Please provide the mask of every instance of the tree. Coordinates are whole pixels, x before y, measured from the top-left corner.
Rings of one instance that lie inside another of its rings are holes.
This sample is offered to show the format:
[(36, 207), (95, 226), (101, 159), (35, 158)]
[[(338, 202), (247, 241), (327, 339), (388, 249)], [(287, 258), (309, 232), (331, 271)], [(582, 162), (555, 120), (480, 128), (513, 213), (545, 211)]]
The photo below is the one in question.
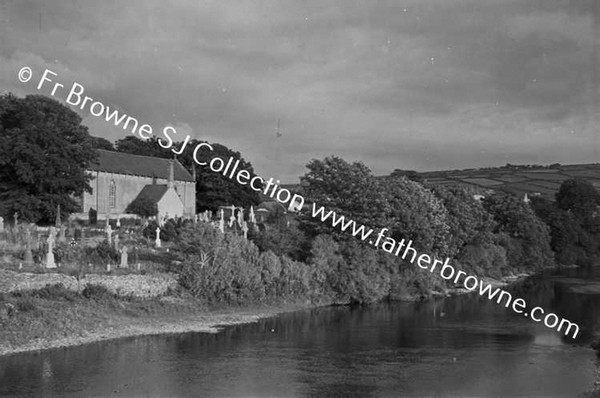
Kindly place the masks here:
[(577, 218), (582, 222), (582, 225), (585, 229), (596, 232), (598, 230), (597, 226), (596, 213), (597, 209), (600, 204), (600, 194), (589, 181), (580, 179), (571, 179), (563, 182), (555, 196), (557, 205), (561, 209), (571, 212)]
[(385, 193), (389, 211), (386, 224), (391, 228), (393, 238), (398, 241), (403, 238), (413, 240), (414, 244), (422, 250), (435, 252), (441, 254), (449, 254), (450, 235), (448, 213), (442, 202), (429, 190), (418, 183), (403, 176), (388, 179), (383, 192)]
[(419, 173), (413, 170), (408, 170), (396, 169), (391, 173), (390, 177), (401, 177), (403, 176), (410, 180), (421, 183), (423, 180)]
[(126, 212), (136, 214), (142, 217), (147, 218), (155, 216), (158, 214), (158, 208), (156, 203), (152, 201), (148, 198), (141, 196), (143, 197), (138, 197), (127, 206)]
[(544, 198), (534, 197), (531, 203), (534, 210), (540, 219), (541, 219), (550, 227), (551, 247), (555, 253), (555, 257), (558, 263), (565, 264), (591, 265), (594, 261), (597, 254), (598, 247), (597, 238), (591, 234), (582, 227), (582, 220), (578, 219), (574, 214), (566, 210), (560, 208), (554, 203)]
[(479, 200), (474, 199), (473, 194), (470, 190), (465, 187), (444, 187), (436, 185), (432, 187), (432, 191), (443, 203), (448, 212), (448, 223), (450, 230), (449, 252), (451, 256), (455, 255), (463, 248), (470, 244), (477, 245), (485, 243), (489, 243), (493, 240), (492, 233), (495, 224), (492, 217), (485, 209)]
[[(313, 159), (307, 166), (308, 171), (301, 179), (306, 201), (314, 202), (319, 206), (324, 206), (327, 211), (335, 211), (339, 215), (370, 227), (380, 227), (385, 226), (386, 217), (389, 212), (385, 196), (381, 192), (381, 185), (366, 166), (360, 162), (349, 163), (338, 157), (333, 156), (320, 160)], [(340, 231), (336, 230), (324, 223), (309, 216), (305, 216), (303, 220), (303, 227), (308, 230), (314, 235), (321, 233), (334, 233), (340, 236)]]
[(90, 138), (92, 143), (92, 146), (97, 149), (102, 149), (112, 151), (116, 150), (115, 149), (112, 143), (108, 140), (104, 138), (100, 137), (91, 136)]
[(11, 94), (0, 96), (0, 200), (3, 204), (4, 216), (18, 212), (22, 221), (51, 223), (56, 217), (57, 204), (61, 207), (63, 220), (69, 213), (80, 210), (78, 204), (74, 197), (86, 191), (91, 192), (89, 184), (91, 177), (85, 170), (98, 158), (86, 126), (81, 125), (80, 116), (57, 101), (44, 96), (34, 95), (19, 98)]
[(537, 217), (531, 207), (515, 196), (506, 194), (495, 194), (484, 199), (483, 204), (485, 208), (493, 217), (497, 224), (495, 230), (499, 235), (501, 239), (499, 243), (505, 247), (510, 265), (515, 266), (530, 266), (537, 268), (553, 264), (553, 256), (550, 245), (549, 227)]
[(117, 141), (115, 144), (117, 151), (127, 153), (138, 155), (163, 158), (173, 158), (173, 153), (169, 150), (162, 148), (159, 144), (157, 137), (152, 137), (147, 140), (142, 140), (134, 136), (128, 136)]
[[(210, 210), (217, 211), (219, 206), (226, 206), (234, 204), (238, 206), (250, 207), (259, 203), (259, 196), (257, 192), (251, 188), (249, 184), (243, 186), (233, 179), (228, 178), (219, 173), (215, 173), (207, 167), (197, 167), (197, 171), (196, 204), (198, 211)], [(235, 161), (239, 160), (238, 170), (247, 170), (252, 178), (255, 174), (251, 163), (245, 160), (240, 153), (220, 144), (215, 143), (211, 144), (214, 150), (208, 156), (204, 156), (201, 161), (208, 162), (217, 156), (227, 162), (230, 157)], [(186, 164), (190, 165), (195, 164), (192, 157), (194, 148), (203, 141), (193, 140), (188, 145), (187, 155), (185, 158)]]

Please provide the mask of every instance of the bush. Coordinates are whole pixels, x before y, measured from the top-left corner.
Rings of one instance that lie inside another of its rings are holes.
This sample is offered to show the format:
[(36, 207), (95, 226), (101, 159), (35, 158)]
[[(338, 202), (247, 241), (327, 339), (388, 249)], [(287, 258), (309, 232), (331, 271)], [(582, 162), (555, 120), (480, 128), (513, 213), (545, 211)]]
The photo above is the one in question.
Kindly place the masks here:
[(81, 262), (85, 263), (104, 264), (108, 262), (114, 263), (118, 261), (120, 257), (119, 252), (110, 245), (107, 240), (102, 240), (97, 246), (93, 247), (84, 247), (84, 257)]
[(115, 299), (114, 295), (104, 286), (99, 284), (95, 284), (87, 283), (82, 292), (82, 296), (88, 299), (93, 299), (98, 301), (110, 299)]
[(74, 301), (79, 296), (76, 292), (66, 289), (62, 283), (58, 283), (52, 285), (48, 284), (40, 289), (31, 291), (31, 296), (43, 299), (52, 299), (56, 300), (60, 299), (70, 301)]
[(31, 297), (27, 296), (17, 297), (15, 304), (15, 306), (18, 312), (29, 312), (34, 311), (36, 310), (36, 306)]
[(157, 204), (145, 197), (138, 197), (128, 205), (125, 212), (135, 214), (145, 218), (156, 216), (158, 212)]
[[(164, 224), (161, 228), (160, 233), (160, 237), (161, 241), (166, 242), (172, 242), (177, 238), (179, 234), (179, 230), (183, 227), (184, 223), (182, 221), (176, 222), (175, 220), (169, 219)], [(152, 221), (145, 227), (142, 233), (144, 237), (152, 240), (156, 239), (156, 228), (158, 227), (158, 223), (156, 221)]]
[(90, 225), (96, 225), (97, 223), (97, 212), (95, 209), (91, 208), (90, 208), (88, 212), (88, 217)]
[(293, 261), (286, 257), (278, 256), (269, 251), (261, 253), (255, 245), (242, 237), (230, 233), (222, 234), (213, 228), (204, 224), (198, 224), (194, 226), (189, 226), (182, 229), (178, 243), (174, 248), (182, 263), (179, 279), (181, 285), (193, 294), (209, 303), (217, 303), (240, 304), (259, 303), (291, 297), (296, 298), (308, 298), (313, 269), (305, 264)]

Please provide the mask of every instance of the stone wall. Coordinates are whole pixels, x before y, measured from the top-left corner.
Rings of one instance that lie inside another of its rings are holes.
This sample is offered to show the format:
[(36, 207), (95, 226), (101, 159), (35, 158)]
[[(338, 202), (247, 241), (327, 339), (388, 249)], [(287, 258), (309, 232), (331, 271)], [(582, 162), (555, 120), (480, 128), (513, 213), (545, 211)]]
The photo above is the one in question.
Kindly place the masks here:
[(120, 296), (151, 297), (161, 296), (166, 293), (169, 288), (174, 289), (178, 286), (176, 275), (172, 274), (162, 273), (147, 275), (132, 274), (126, 275), (114, 275), (88, 274), (78, 282), (75, 277), (63, 274), (55, 273), (38, 274), (30, 273), (21, 273), (8, 270), (0, 270), (0, 292), (6, 293), (19, 290), (32, 290), (39, 289), (48, 284), (53, 285), (61, 282), (68, 289), (75, 291), (83, 289), (87, 283), (98, 284), (103, 285), (112, 292)]

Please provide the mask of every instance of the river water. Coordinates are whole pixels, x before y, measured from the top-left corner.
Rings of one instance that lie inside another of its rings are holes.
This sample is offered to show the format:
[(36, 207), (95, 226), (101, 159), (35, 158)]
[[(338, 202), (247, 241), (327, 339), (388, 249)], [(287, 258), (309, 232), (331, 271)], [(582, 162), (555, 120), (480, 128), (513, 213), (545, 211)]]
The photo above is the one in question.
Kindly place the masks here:
[(290, 313), (252, 324), (227, 327), (217, 334), (194, 333), (179, 335), (140, 337), (30, 354), (21, 354), (0, 358), (0, 395), (17, 396), (303, 396), (410, 396), (414, 395), (489, 396), (573, 396), (593, 389), (600, 363), (589, 345), (595, 334), (600, 304), (600, 268), (588, 270), (571, 270), (530, 278), (512, 290), (529, 302), (578, 323), (581, 327), (580, 337), (574, 340), (478, 296), (466, 295), (422, 303), (382, 304), (364, 308), (335, 307)]

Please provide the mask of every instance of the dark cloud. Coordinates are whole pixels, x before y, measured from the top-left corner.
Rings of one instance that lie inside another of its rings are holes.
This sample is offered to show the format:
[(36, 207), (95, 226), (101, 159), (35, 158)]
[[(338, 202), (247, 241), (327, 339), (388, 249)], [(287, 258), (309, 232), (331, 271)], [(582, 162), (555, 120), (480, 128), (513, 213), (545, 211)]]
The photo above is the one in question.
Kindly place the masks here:
[[(533, 1), (493, 0), (316, 1), (173, 1), (91, 2), (59, 0), (51, 2), (7, 0), (0, 7), (0, 79), (3, 89), (21, 94), (38, 92), (33, 84), (23, 85), (15, 78), (19, 68), (27, 64), (40, 73), (45, 67), (54, 70), (63, 80), (84, 84), (89, 95), (155, 126), (176, 125), (198, 137), (221, 142), (243, 153), (260, 173), (294, 181), (310, 159), (335, 153), (350, 160), (362, 160), (380, 174), (397, 168), (428, 169), (511, 163), (596, 161), (599, 148), (595, 130), (598, 121), (599, 89), (599, 2), (592, 0), (555, 0)], [(118, 140), (123, 134), (82, 112), (93, 134)], [(275, 127), (279, 118), (283, 137), (275, 138)]]

